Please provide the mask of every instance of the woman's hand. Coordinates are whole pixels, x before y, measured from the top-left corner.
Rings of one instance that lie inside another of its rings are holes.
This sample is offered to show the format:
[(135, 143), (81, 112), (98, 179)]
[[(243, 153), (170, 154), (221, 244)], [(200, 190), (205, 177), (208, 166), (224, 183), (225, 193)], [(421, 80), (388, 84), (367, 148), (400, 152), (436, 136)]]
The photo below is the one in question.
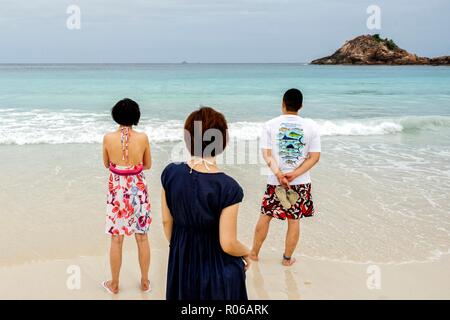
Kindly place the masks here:
[(252, 265), (252, 260), (250, 259), (250, 255), (248, 254), (242, 257), (242, 258), (244, 262), (245, 266), (244, 270), (247, 271), (250, 267), (251, 263)]

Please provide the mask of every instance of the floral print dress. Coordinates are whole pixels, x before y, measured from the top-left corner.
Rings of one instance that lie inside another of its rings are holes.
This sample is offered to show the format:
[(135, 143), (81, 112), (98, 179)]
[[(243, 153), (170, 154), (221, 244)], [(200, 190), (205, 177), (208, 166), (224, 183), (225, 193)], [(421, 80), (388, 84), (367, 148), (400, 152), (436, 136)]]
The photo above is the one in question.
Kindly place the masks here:
[[(148, 196), (147, 184), (143, 172), (135, 175), (121, 175), (110, 172), (108, 185), (107, 206), (106, 233), (113, 235), (131, 235), (136, 232), (142, 234), (148, 232), (151, 223), (150, 208), (150, 202)], [(115, 168), (122, 170), (136, 170), (136, 167), (115, 166)]]
[[(111, 235), (131, 235), (134, 233), (144, 234), (148, 232), (152, 220), (151, 218), (150, 203), (148, 195), (147, 185), (144, 174), (142, 170), (142, 165), (134, 166), (120, 166), (110, 163), (110, 171), (108, 184), (107, 205), (107, 212), (105, 232)], [(125, 134), (128, 140), (129, 134), (127, 131), (122, 131), (122, 138)]]

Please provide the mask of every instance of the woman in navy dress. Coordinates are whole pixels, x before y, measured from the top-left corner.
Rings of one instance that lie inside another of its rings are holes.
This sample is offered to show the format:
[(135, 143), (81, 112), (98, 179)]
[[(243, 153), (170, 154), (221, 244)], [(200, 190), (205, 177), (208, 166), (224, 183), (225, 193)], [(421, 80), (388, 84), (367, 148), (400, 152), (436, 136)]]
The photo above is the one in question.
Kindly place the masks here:
[(187, 119), (185, 125), (185, 138), (186, 144), (193, 158), (186, 163), (169, 164), (162, 173), (162, 204), (164, 231), (170, 243), (166, 296), (167, 300), (247, 300), (245, 280), (245, 271), (249, 265), (249, 249), (237, 240), (237, 217), (239, 205), (243, 198), (243, 190), (235, 180), (219, 170), (214, 157), (222, 152), (227, 142), (227, 124), (223, 115), (211, 108), (204, 107), (192, 113)]

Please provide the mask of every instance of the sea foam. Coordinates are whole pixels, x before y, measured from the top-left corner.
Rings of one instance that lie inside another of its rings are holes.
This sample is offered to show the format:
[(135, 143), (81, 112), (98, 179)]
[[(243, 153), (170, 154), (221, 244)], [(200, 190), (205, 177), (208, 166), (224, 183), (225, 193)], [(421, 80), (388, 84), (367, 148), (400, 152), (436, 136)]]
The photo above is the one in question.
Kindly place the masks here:
[[(63, 112), (51, 112), (43, 110), (21, 111), (11, 109), (0, 113), (0, 144), (14, 144), (18, 145), (33, 144), (44, 144), (101, 143), (103, 134), (108, 131), (114, 130), (115, 127), (108, 114), (98, 114), (94, 113), (69, 111)], [(450, 116), (411, 116), (409, 117), (361, 119), (334, 119), (330, 120), (314, 119), (318, 126), (322, 136), (355, 136), (388, 135), (424, 130), (438, 130), (444, 127), (450, 127)], [(183, 136), (183, 121), (177, 120), (144, 119), (139, 124), (138, 129), (146, 132), (154, 143), (182, 141)], [(229, 123), (229, 132), (231, 137), (240, 140), (254, 140), (258, 138), (264, 122), (237, 121)]]

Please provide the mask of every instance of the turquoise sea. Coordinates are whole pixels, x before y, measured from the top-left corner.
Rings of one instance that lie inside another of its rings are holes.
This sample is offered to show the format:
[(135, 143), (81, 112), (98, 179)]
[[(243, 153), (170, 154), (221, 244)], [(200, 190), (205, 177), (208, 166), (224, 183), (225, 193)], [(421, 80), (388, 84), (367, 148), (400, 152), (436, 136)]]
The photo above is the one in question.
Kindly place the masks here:
[[(74, 143), (99, 142), (104, 129), (109, 123), (108, 111), (116, 101), (124, 97), (133, 98), (140, 103), (143, 113), (142, 127), (149, 131), (155, 141), (173, 140), (172, 129), (178, 127), (178, 121), (182, 121), (189, 112), (200, 105), (208, 105), (216, 107), (224, 112), (230, 122), (238, 125), (247, 122), (247, 127), (252, 128), (278, 114), (282, 94), (287, 88), (300, 87), (305, 96), (305, 107), (302, 114), (319, 121), (325, 135), (352, 135), (397, 134), (420, 130), (424, 127), (438, 130), (450, 127), (450, 69), (446, 67), (387, 67), (317, 66), (297, 64), (177, 64), (93, 65), (0, 65), (0, 144), (57, 143)], [(33, 128), (33, 136), (27, 136), (28, 128)]]
[[(81, 213), (81, 202), (87, 209), (103, 210), (103, 184), (99, 144), (105, 131), (115, 129), (108, 112), (116, 101), (125, 97), (135, 99), (141, 106), (143, 116), (139, 128), (150, 134), (157, 166), (152, 172), (154, 188), (158, 187), (158, 175), (167, 159), (163, 159), (159, 151), (181, 141), (183, 121), (189, 112), (201, 105), (213, 106), (222, 111), (230, 122), (230, 135), (238, 141), (256, 141), (263, 122), (279, 114), (282, 95), (286, 89), (297, 87), (303, 91), (305, 99), (302, 115), (318, 122), (322, 134), (323, 148), (321, 164), (312, 173), (316, 203), (320, 213), (312, 222), (308, 221), (304, 233), (306, 241), (301, 250), (302, 254), (315, 258), (362, 262), (401, 263), (433, 260), (450, 253), (450, 108), (450, 67), (318, 66), (299, 64), (134, 64), (112, 65), (87, 64), (83, 65), (0, 65), (0, 155), (4, 161), (0, 173), (6, 181), (14, 181), (0, 195), (4, 208), (22, 214), (11, 218), (18, 227), (24, 223), (23, 217), (43, 215), (53, 226), (52, 230), (63, 230), (64, 220), (55, 212), (55, 219), (48, 216), (55, 206), (59, 211), (72, 210), (70, 215), (81, 215), (73, 223), (88, 219)], [(265, 181), (260, 170), (261, 164), (228, 165), (230, 171), (243, 185), (246, 192), (244, 223), (254, 226)], [(24, 186), (31, 188), (25, 199), (20, 198)], [(41, 196), (37, 190), (39, 183), (48, 196)], [(276, 233), (282, 245), (282, 232)], [(251, 240), (250, 227), (245, 237)], [(24, 161), (35, 167), (23, 166)]]

